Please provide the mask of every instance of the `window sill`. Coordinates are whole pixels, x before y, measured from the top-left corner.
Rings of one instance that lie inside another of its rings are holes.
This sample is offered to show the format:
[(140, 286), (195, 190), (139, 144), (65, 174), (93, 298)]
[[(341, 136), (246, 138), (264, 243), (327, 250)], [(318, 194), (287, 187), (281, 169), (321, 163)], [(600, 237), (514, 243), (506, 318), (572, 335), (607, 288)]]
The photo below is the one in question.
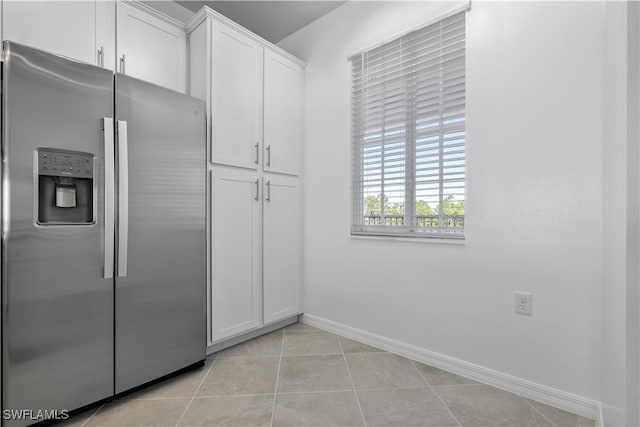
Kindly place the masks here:
[(411, 242), (416, 243), (439, 244), (459, 246), (466, 246), (466, 241), (464, 237), (454, 238), (428, 237), (416, 237), (400, 236), (386, 235), (364, 234), (351, 234), (350, 232), (349, 236), (351, 239), (360, 240), (385, 241)]

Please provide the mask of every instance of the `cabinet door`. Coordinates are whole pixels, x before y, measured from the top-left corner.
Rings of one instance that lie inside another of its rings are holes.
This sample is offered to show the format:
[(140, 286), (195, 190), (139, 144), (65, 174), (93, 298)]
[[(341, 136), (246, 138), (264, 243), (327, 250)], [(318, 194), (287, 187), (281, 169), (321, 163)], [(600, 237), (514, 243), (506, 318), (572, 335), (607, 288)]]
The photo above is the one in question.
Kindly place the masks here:
[(186, 30), (126, 3), (118, 2), (117, 7), (117, 23), (118, 71), (124, 74), (184, 93), (186, 92)]
[(211, 320), (212, 342), (250, 330), (260, 325), (260, 265), (261, 205), (258, 180), (255, 172), (219, 167), (212, 170), (211, 197)]
[(299, 170), (299, 147), (302, 140), (302, 111), (303, 107), (302, 98), (303, 70), (298, 64), (273, 51), (266, 49), (264, 64), (264, 137), (265, 153), (264, 170), (274, 172), (297, 175)]
[(222, 164), (252, 169), (257, 169), (259, 158), (262, 104), (262, 66), (263, 48), (255, 41), (238, 31), (218, 22), (213, 22), (212, 41), (212, 163)]
[(96, 25), (98, 18), (96, 14), (99, 2), (93, 1), (38, 1), (6, 0), (2, 2), (3, 38), (12, 41), (88, 63), (98, 65), (98, 45), (96, 37), (100, 32)]
[(301, 265), (301, 248), (300, 195), (298, 179), (293, 177), (275, 176), (264, 176), (265, 186), (263, 217), (263, 284), (264, 324), (283, 319), (300, 313)]

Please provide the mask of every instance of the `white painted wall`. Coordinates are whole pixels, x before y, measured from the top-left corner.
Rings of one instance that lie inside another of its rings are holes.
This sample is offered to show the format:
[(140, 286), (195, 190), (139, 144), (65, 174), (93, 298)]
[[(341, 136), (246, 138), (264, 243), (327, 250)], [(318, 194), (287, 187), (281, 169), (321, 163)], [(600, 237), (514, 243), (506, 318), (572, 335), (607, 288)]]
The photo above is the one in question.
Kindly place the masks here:
[(626, 95), (627, 84), (626, 55), (627, 46), (626, 4), (622, 2), (612, 2), (605, 7), (606, 42), (605, 67), (605, 118), (604, 137), (607, 148), (603, 153), (604, 221), (602, 313), (602, 379), (601, 394), (603, 414), (607, 425), (624, 425), (625, 413), (626, 380), (625, 333), (626, 251), (627, 216), (626, 203), (627, 190), (626, 175), (627, 138)]
[[(603, 4), (595, 2), (573, 3), (475, 2), (467, 16), (468, 186), (467, 237), (465, 246), (350, 238), (350, 79), (347, 55), (390, 34), (430, 19), (452, 4), (417, 2), (349, 2), (282, 41), (279, 45), (307, 61), (305, 120), (305, 312), (578, 395), (597, 399), (599, 388), (602, 258), (602, 226), (604, 39)], [(533, 317), (513, 314), (513, 292), (517, 290), (533, 292)]]
[(638, 69), (640, 56), (640, 44), (638, 26), (640, 19), (640, 4), (633, 2), (610, 2), (605, 5), (605, 88), (603, 180), (604, 188), (604, 223), (602, 311), (602, 373), (601, 396), (604, 424), (608, 426), (640, 426), (639, 399), (639, 374), (640, 362), (638, 336), (640, 326), (638, 319), (639, 254), (638, 239), (639, 227), (638, 206), (640, 171), (639, 151), (638, 147), (639, 125), (640, 74)]

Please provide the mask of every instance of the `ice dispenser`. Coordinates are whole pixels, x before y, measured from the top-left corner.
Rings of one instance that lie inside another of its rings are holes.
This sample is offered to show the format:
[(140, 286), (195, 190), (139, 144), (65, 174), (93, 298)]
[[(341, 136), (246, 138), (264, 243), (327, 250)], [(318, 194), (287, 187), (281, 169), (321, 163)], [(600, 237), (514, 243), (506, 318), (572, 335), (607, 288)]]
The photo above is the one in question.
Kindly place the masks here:
[(37, 223), (43, 225), (80, 224), (90, 224), (94, 222), (94, 174), (93, 155), (89, 153), (78, 152), (55, 149), (48, 149), (40, 148), (37, 153), (37, 163), (38, 177), (37, 198), (38, 202), (37, 213)]

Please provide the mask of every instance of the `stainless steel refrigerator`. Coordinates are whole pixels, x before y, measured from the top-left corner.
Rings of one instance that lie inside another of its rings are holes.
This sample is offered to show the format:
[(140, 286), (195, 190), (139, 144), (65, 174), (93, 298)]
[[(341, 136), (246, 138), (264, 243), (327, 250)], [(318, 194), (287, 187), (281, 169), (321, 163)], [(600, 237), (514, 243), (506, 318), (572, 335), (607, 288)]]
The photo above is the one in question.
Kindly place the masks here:
[[(71, 410), (99, 401), (203, 360), (206, 346), (205, 171), (205, 107), (202, 101), (139, 80), (6, 41), (2, 74), (2, 137), (1, 190), (2, 211), (2, 410)], [(4, 421), (6, 425), (25, 425), (35, 421), (28, 419), (19, 421)]]

